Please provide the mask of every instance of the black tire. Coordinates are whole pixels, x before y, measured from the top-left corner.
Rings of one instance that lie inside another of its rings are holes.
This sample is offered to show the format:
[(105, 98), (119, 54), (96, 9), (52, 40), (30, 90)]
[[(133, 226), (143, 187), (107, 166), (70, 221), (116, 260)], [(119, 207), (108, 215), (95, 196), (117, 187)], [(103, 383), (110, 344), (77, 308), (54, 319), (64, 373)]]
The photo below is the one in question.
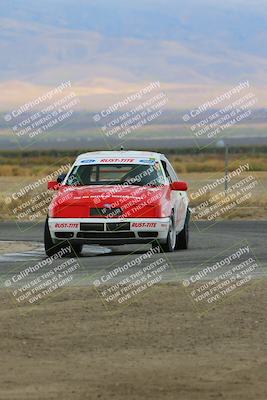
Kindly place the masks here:
[(175, 251), (176, 247), (176, 243), (177, 237), (175, 233), (175, 226), (174, 215), (173, 212), (170, 218), (171, 222), (170, 227), (167, 238), (167, 242), (166, 243), (161, 245), (161, 251), (164, 252), (171, 252)]
[(188, 208), (187, 210), (186, 217), (184, 227), (182, 231), (177, 234), (176, 241), (176, 248), (177, 250), (188, 249), (189, 241), (189, 228), (190, 212)]
[(53, 243), (50, 232), (48, 222), (48, 217), (47, 217), (45, 222), (44, 235), (44, 242), (45, 252), (48, 257), (49, 257), (55, 254), (56, 252), (56, 248), (57, 246)]

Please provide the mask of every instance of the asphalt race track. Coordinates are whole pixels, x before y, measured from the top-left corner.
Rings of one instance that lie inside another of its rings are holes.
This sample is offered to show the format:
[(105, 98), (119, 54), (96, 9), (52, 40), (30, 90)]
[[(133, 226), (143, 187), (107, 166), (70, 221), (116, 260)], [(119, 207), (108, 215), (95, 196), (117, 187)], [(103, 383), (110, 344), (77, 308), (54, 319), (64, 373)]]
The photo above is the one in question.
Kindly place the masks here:
[[(164, 273), (163, 281), (170, 282), (185, 279), (190, 275), (190, 271), (199, 270), (203, 263), (204, 267), (211, 259), (213, 264), (224, 257), (229, 248), (237, 249), (238, 247), (248, 245), (261, 268), (256, 274), (265, 275), (267, 264), (267, 221), (221, 221), (211, 225), (206, 222), (190, 223), (190, 249), (166, 254), (166, 258), (171, 267)], [(20, 230), (15, 222), (0, 222), (0, 241), (14, 241), (33, 242), (35, 247), (32, 251), (16, 252), (16, 243), (12, 244), (10, 251), (6, 251), (0, 255), (0, 281), (2, 286), (12, 273), (33, 265), (46, 258), (42, 244), (43, 228), (43, 223), (39, 223), (33, 226), (29, 223), (20, 224)], [(149, 250), (149, 245), (126, 245), (116, 247), (85, 246), (82, 255), (78, 258), (79, 268), (75, 273), (75, 279), (71, 282), (77, 285), (90, 285), (100, 271), (109, 271), (134, 259)], [(162, 257), (162, 254), (153, 254), (151, 260)], [(138, 271), (138, 266), (134, 266), (133, 270)]]

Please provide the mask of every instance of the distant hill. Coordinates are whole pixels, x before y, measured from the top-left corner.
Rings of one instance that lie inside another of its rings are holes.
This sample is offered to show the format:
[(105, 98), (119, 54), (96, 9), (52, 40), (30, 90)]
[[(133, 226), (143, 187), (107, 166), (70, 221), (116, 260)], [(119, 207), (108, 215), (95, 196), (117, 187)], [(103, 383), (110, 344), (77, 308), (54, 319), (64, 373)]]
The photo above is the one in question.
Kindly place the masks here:
[[(39, 86), (52, 86), (65, 79), (70, 79), (81, 86), (95, 88), (99, 96), (106, 96), (105, 87), (120, 88), (123, 94), (128, 85), (139, 85), (143, 82), (158, 80), (169, 86), (170, 93), (174, 91), (176, 96), (184, 99), (184, 104), (190, 103), (192, 95), (207, 87), (209, 92), (211, 88), (228, 86), (248, 78), (253, 86), (264, 89), (267, 79), (267, 30), (267, 10), (265, 1), (231, 0), (220, 2), (209, 0), (138, 0), (134, 1), (116, 0), (46, 0), (41, 2), (34, 0), (14, 0), (10, 2), (0, 0), (0, 53), (0, 89), (2, 84), (9, 90), (28, 84)], [(0, 90), (0, 107), (4, 101)]]

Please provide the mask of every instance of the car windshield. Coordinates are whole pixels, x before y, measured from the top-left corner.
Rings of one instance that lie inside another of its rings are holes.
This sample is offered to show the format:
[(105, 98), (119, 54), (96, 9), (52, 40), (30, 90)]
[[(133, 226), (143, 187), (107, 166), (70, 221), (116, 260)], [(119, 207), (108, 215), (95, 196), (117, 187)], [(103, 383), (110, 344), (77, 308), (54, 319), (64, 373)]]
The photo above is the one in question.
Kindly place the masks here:
[(78, 165), (74, 167), (67, 179), (66, 185), (73, 186), (102, 185), (116, 185), (120, 184), (127, 185), (150, 186), (160, 186), (166, 184), (162, 168), (159, 162), (155, 162), (153, 165), (133, 164), (130, 165), (126, 164), (105, 164), (83, 165)]

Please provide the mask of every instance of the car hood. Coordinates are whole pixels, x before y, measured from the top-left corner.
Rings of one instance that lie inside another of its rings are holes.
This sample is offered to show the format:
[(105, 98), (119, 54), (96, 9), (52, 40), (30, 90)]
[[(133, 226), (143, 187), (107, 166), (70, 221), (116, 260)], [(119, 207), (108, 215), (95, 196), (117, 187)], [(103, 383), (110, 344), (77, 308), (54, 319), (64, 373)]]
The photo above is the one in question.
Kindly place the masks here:
[(58, 192), (56, 198), (57, 202), (64, 205), (75, 204), (91, 206), (104, 207), (107, 203), (111, 206), (122, 206), (130, 200), (137, 202), (135, 203), (144, 202), (150, 202), (153, 198), (160, 199), (168, 189), (168, 186), (153, 187), (143, 186), (137, 186), (105, 185), (101, 186), (93, 185), (91, 186), (76, 187), (62, 186)]
[(50, 206), (50, 214), (56, 217), (64, 217), (69, 218), (80, 217), (85, 218), (92, 214), (90, 210), (94, 208), (105, 208), (114, 209), (119, 208), (121, 211), (119, 215), (126, 217), (137, 217), (141, 215), (149, 217), (158, 216), (162, 215), (162, 205), (164, 201), (170, 198), (170, 190), (169, 186), (152, 187), (146, 186), (136, 186), (107, 185), (103, 186), (87, 186), (77, 187), (63, 186), (60, 188)]

